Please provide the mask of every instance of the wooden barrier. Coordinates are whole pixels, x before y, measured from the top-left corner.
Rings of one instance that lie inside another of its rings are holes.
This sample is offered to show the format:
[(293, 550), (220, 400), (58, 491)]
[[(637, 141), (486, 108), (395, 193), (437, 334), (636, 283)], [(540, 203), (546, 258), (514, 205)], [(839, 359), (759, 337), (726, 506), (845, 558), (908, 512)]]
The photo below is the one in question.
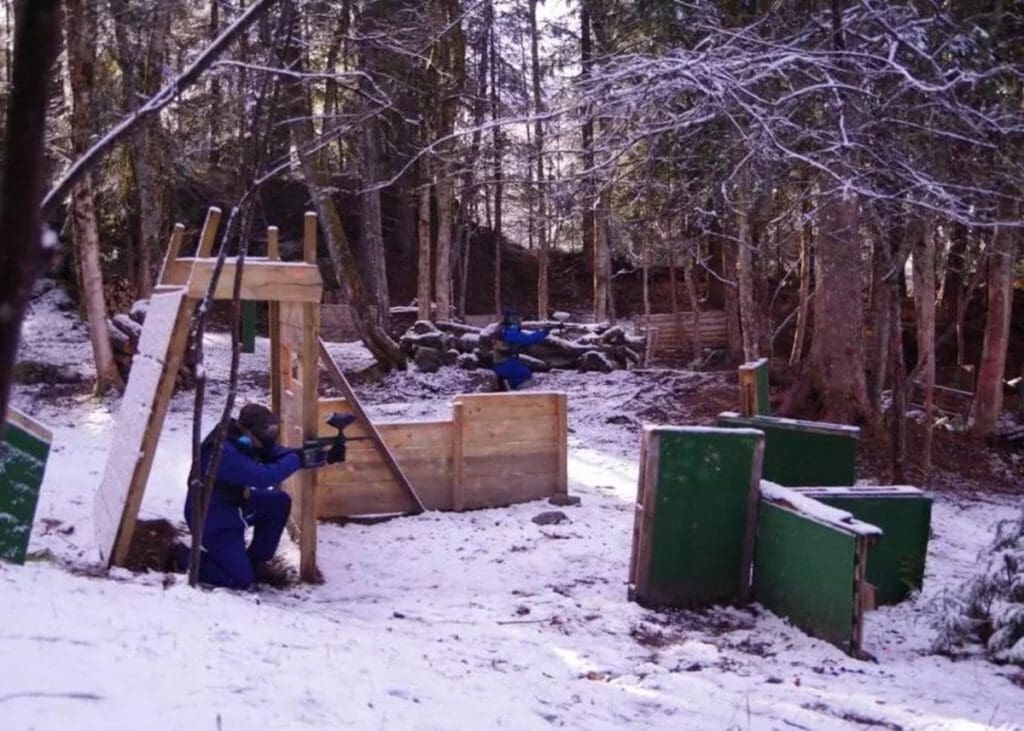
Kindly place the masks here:
[(754, 527), (764, 447), (764, 434), (751, 429), (734, 430), (703, 427), (650, 427), (644, 427), (628, 589), (629, 599), (645, 606), (665, 606), (695, 608), (747, 600), (754, 548)]
[[(454, 399), (452, 420), (403, 423), (377, 423), (377, 428), (428, 509), (454, 511), (503, 506), (567, 493), (566, 396), (562, 393), (533, 393), (460, 395)], [(412, 498), (398, 483), (378, 450), (368, 441), (348, 441), (346, 462), (320, 470), (316, 514), (321, 519), (402, 513), (414, 509)], [(320, 404), (320, 436), (333, 436), (335, 431), (324, 423), (333, 411), (351, 412), (345, 399), (321, 399)], [(356, 423), (345, 432), (348, 437), (365, 437), (367, 431)]]
[[(648, 318), (641, 318), (640, 323), (649, 329), (657, 329), (657, 336), (652, 357), (677, 356), (689, 355), (692, 350), (693, 312), (683, 312), (676, 316), (671, 313), (653, 314)], [(725, 314), (723, 310), (707, 310), (700, 313), (701, 342), (704, 347), (717, 348), (727, 347), (728, 343)]]
[(859, 521), (850, 514), (824, 505), (795, 491), (772, 484), (762, 482), (757, 524), (757, 538), (753, 577), (753, 597), (772, 612), (787, 618), (807, 633), (828, 641), (857, 657), (861, 652), (864, 613), (875, 606), (875, 588), (867, 581), (868, 552), (878, 541), (882, 533), (878, 527)]
[(920, 590), (923, 585), (925, 562), (929, 540), (932, 499), (917, 488), (909, 486), (850, 486), (798, 488), (796, 492), (826, 505), (849, 513), (858, 520), (877, 526), (884, 532), (877, 546), (873, 548), (867, 568), (867, 579), (876, 588), (876, 598), (879, 605), (897, 604), (907, 598), (912, 591)]
[(859, 428), (845, 425), (763, 416), (744, 417), (735, 412), (724, 412), (718, 415), (717, 426), (725, 428), (758, 429), (765, 434), (764, 478), (788, 487), (830, 485), (853, 485), (857, 479), (856, 456), (860, 432)]
[(0, 443), (0, 559), (20, 564), (25, 562), (30, 536), (53, 436), (49, 429), (27, 415), (9, 406)]

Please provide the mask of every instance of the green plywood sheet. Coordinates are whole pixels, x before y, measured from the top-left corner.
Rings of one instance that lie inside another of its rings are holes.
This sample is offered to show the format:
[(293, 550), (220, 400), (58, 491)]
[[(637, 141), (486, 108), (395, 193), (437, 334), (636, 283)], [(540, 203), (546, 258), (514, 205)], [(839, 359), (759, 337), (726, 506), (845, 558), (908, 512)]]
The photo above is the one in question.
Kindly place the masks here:
[(20, 563), (24, 562), (50, 447), (50, 435), (43, 429), (33, 429), (27, 417), (16, 418), (12, 410), (4, 427), (3, 438), (0, 444), (0, 559)]
[(872, 551), (867, 567), (867, 580), (876, 587), (876, 602), (881, 605), (898, 603), (923, 585), (924, 569), (929, 537), (932, 499), (916, 488), (894, 488), (855, 487), (851, 488), (809, 488), (798, 491), (827, 505), (849, 512), (857, 519), (878, 526), (884, 534)]
[(718, 426), (729, 428), (753, 428), (765, 432), (764, 478), (785, 486), (852, 485), (856, 482), (856, 453), (860, 430), (854, 427), (765, 416), (743, 417), (734, 412), (725, 412), (718, 416)]
[(852, 648), (858, 635), (856, 621), (855, 563), (858, 537), (851, 533), (808, 517), (788, 508), (763, 500), (759, 506), (753, 589), (755, 599), (772, 612), (787, 618), (807, 633), (833, 643), (845, 650)]
[(769, 360), (766, 358), (762, 358), (755, 361), (748, 362), (740, 366), (740, 370), (753, 371), (756, 386), (755, 391), (755, 412), (759, 415), (770, 415), (769, 386)]
[(630, 591), (631, 598), (642, 604), (682, 607), (696, 607), (742, 600), (747, 595), (752, 553), (752, 515), (756, 505), (764, 436), (757, 431), (704, 428), (648, 428), (644, 430), (644, 453), (638, 501)]

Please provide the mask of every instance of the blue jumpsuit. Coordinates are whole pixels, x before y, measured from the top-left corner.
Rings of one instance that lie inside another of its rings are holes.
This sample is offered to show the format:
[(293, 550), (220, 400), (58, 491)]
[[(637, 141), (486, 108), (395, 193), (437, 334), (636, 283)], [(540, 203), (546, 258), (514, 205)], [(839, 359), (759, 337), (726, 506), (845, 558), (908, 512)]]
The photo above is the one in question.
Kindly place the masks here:
[[(497, 375), (508, 383), (511, 389), (515, 390), (532, 377), (532, 371), (519, 360), (513, 349), (514, 354), (495, 364), (494, 370)], [(543, 330), (532, 333), (526, 333), (515, 326), (504, 326), (501, 338), (505, 343), (516, 349), (526, 347), (542, 341), (547, 337), (548, 332)]]
[[(203, 535), (203, 549), (200, 561), (199, 580), (204, 583), (236, 589), (248, 589), (254, 581), (253, 565), (265, 562), (273, 557), (290, 514), (291, 500), (287, 493), (273, 488), (300, 469), (300, 460), (296, 450), (275, 446), (269, 455), (259, 453), (236, 436), (225, 440)], [(211, 457), (209, 445), (204, 444), (201, 454), (201, 473), (206, 474)], [(185, 519), (192, 530), (191, 494), (185, 504)], [(245, 544), (245, 530), (247, 526), (254, 526), (253, 540), (247, 551)], [(242, 491), (249, 487), (249, 499), (241, 500)]]

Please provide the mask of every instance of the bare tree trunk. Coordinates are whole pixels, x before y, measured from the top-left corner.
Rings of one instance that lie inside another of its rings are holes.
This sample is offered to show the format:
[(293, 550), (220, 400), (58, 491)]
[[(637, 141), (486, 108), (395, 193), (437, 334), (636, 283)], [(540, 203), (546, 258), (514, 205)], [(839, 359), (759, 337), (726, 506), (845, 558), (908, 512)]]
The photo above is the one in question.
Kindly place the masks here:
[(722, 266), (725, 282), (723, 286), (723, 307), (726, 323), (726, 330), (730, 355), (735, 361), (744, 357), (743, 337), (740, 316), (739, 293), (736, 283), (737, 275), (737, 246), (735, 241), (718, 234), (723, 241), (722, 250)]
[(872, 351), (875, 362), (867, 364), (873, 376), (868, 388), (870, 402), (876, 416), (881, 414), (881, 402), (887, 374), (891, 370), (889, 355), (891, 340), (891, 329), (894, 325), (891, 319), (892, 306), (891, 297), (899, 295), (894, 283), (886, 279), (892, 267), (892, 255), (893, 245), (880, 230), (873, 239), (871, 300), (873, 340)]
[(898, 283), (894, 281), (889, 285), (890, 289), (889, 303), (890, 309), (889, 319), (891, 323), (890, 332), (889, 360), (891, 381), (892, 409), (891, 432), (893, 484), (903, 484), (907, 483), (906, 458), (906, 376), (902, 332), (901, 305)]
[(448, 176), (446, 164), (437, 178), (436, 189), (438, 214), (435, 277), (435, 294), (437, 305), (436, 319), (440, 321), (451, 320), (451, 288), (452, 284), (451, 269), (452, 227), (453, 216), (452, 214), (453, 200), (451, 180)]
[(701, 331), (701, 309), (693, 274), (694, 264), (694, 257), (692, 251), (684, 253), (684, 280), (690, 302), (692, 317), (692, 334), (691, 341), (694, 359), (700, 359), (703, 354), (703, 347)]
[(12, 76), (7, 118), (3, 169), (0, 184), (0, 341), (0, 427), (4, 425), (21, 327), (26, 306), (43, 259), (40, 204), (43, 186), (43, 157), (51, 70), (58, 54), (60, 41), (60, 3), (56, 0), (35, 0), (17, 5)]
[(595, 262), (593, 280), (593, 315), (596, 322), (601, 322), (609, 319), (610, 269), (610, 253), (607, 235), (607, 212), (608, 196), (606, 192), (601, 192), (597, 199), (597, 209), (594, 216), (594, 256)]
[[(334, 202), (325, 183), (328, 176), (316, 167), (320, 158), (315, 149), (312, 101), (300, 78), (293, 78), (284, 86), (287, 97), (285, 108), (291, 116), (290, 130), (308, 192), (316, 210), (335, 276), (340, 285), (346, 290), (347, 300), (353, 309), (353, 320), (363, 342), (383, 368), (405, 368), (405, 358), (396, 344), (377, 320)], [(280, 59), (285, 68), (301, 74), (303, 69), (301, 25), (293, 4), (288, 3), (283, 11), (291, 14), (287, 27), (287, 38), (280, 51)]]
[(529, 0), (529, 7), (533, 96), (535, 120), (534, 125), (534, 139), (536, 159), (537, 236), (539, 252), (538, 257), (538, 318), (545, 319), (550, 312), (549, 293), (549, 243), (547, 235), (546, 185), (544, 166), (544, 126), (541, 118), (544, 108), (542, 93), (541, 74), (538, 45), (537, 4), (538, 0)]
[[(100, 258), (99, 234), (95, 208), (91, 176), (86, 175), (72, 191), (72, 230), (96, 371), (95, 394), (103, 394), (111, 387), (123, 390), (124, 384), (114, 359), (107, 325), (107, 314)], [(92, 106), (95, 81), (97, 18), (94, 4), (86, 0), (66, 0), (68, 57), (67, 64), (72, 111), (71, 122), (74, 154), (81, 155), (90, 145), (94, 115)]]
[[(217, 147), (221, 133), (221, 114), (215, 112), (208, 115), (209, 126), (208, 133), (208, 162), (210, 166), (218, 165), (220, 161), (220, 152)], [(211, 41), (216, 38), (220, 31), (219, 12), (220, 0), (210, 0), (209, 21), (209, 37)], [(210, 109), (219, 111), (221, 107), (221, 94), (220, 73), (214, 73), (210, 80)], [(161, 5), (168, 5), (164, 1)]]
[(811, 357), (811, 376), (824, 404), (823, 419), (842, 423), (854, 423), (870, 415), (867, 395), (864, 364), (863, 313), (863, 284), (861, 244), (858, 232), (858, 203), (851, 197), (837, 198), (825, 202), (816, 254), (816, 284), (814, 306), (815, 327), (812, 334)]
[[(503, 311), (501, 294), (502, 274), (502, 235), (503, 160), (502, 139), (499, 125), (495, 124), (493, 130), (494, 217), (494, 298), (495, 312), (499, 317)], [(496, 32), (493, 22), (493, 0), (488, 5), (491, 20), (489, 24), (490, 30), (489, 44), (490, 66), (490, 99), (492, 120), (498, 120), (500, 113), (498, 87), (498, 58), (496, 40)]]
[(935, 308), (936, 304), (935, 287), (935, 249), (934, 232), (931, 225), (927, 224), (919, 228), (920, 235), (914, 240), (913, 263), (914, 296), (917, 321), (917, 335), (918, 365), (915, 370), (920, 369), (924, 385), (926, 427), (922, 458), (922, 468), (926, 477), (931, 472), (931, 450), (934, 413), (935, 357)]
[[(581, 203), (582, 215), (581, 226), (583, 259), (585, 272), (591, 274), (598, 268), (595, 251), (594, 192), (595, 187), (593, 170), (595, 162), (593, 146), (594, 134), (594, 122), (589, 109), (583, 109), (582, 114), (583, 118), (582, 131), (583, 166), (585, 171), (584, 192)], [(585, 0), (579, 3), (580, 18), (581, 82), (585, 84), (591, 73), (592, 57), (592, 45), (589, 0)], [(594, 305), (595, 311), (598, 305), (595, 301)]]
[(365, 120), (361, 134), (362, 152), (361, 159), (364, 170), (364, 189), (361, 195), (361, 212), (360, 221), (363, 256), (361, 261), (371, 306), (375, 310), (377, 322), (387, 330), (390, 316), (390, 304), (381, 215), (381, 195), (377, 183), (380, 177), (379, 146), (377, 123), (375, 119)]
[[(158, 116), (139, 129), (136, 144), (136, 168), (140, 197), (139, 223), (140, 227), (140, 249), (138, 282), (142, 296), (149, 296), (155, 281), (157, 263), (160, 259), (162, 235), (165, 225), (163, 172), (165, 168), (162, 149), (163, 130)], [(170, 23), (171, 2), (156, 3), (154, 10), (154, 23), (147, 51), (141, 86), (144, 95), (149, 98), (163, 86), (163, 74)]]
[(806, 194), (801, 203), (801, 213), (803, 218), (802, 233), (800, 238), (799, 287), (799, 301), (796, 327), (789, 361), (791, 365), (798, 365), (803, 357), (810, 306), (810, 294), (813, 269), (813, 228), (810, 218), (810, 211), (811, 203)]
[(742, 336), (744, 357), (747, 362), (755, 360), (759, 357), (759, 347), (761, 323), (756, 304), (755, 295), (753, 251), (749, 219), (750, 205), (748, 189), (749, 183), (749, 173), (744, 172), (737, 188), (736, 204), (737, 226), (737, 273), (740, 317), (742, 326)]
[[(1006, 364), (1012, 309), (1012, 270), (1016, 252), (1016, 230), (1009, 226), (998, 226), (993, 234), (988, 257), (987, 304), (986, 323), (981, 360), (969, 425), (972, 433), (978, 436), (988, 436), (995, 432), (1002, 407), (1004, 374)], [(999, 218), (1003, 221), (1017, 220), (1018, 204), (1009, 194), (1004, 194), (999, 203)]]
[(432, 269), (431, 256), (431, 206), (430, 163), (425, 155), (419, 162), (420, 196), (419, 200), (417, 236), (418, 240), (418, 273), (417, 282), (418, 318), (422, 320), (431, 320), (431, 273)]
[(642, 246), (642, 290), (644, 313), (644, 327), (649, 327), (651, 313), (651, 309), (649, 285), (649, 272), (651, 260), (651, 247), (649, 238), (645, 237)]

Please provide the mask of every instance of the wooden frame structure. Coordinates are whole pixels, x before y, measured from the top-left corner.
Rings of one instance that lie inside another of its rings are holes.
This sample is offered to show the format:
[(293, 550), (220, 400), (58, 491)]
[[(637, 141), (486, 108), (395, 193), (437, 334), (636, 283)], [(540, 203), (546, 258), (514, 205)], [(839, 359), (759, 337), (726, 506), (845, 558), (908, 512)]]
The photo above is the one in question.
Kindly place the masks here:
[[(280, 262), (277, 228), (268, 228), (268, 256), (245, 259), (241, 282), (242, 300), (269, 302), (271, 408), (281, 419), (281, 444), (296, 447), (311, 437), (335, 435), (324, 419), (332, 411), (350, 411), (358, 417), (349, 435), (369, 437), (349, 446), (349, 462), (316, 470), (300, 470), (283, 485), (293, 500), (291, 528), (300, 545), (300, 576), (309, 582), (319, 577), (316, 561), (316, 519), (347, 516), (422, 512), (425, 508), (455, 510), (500, 506), (567, 493), (567, 410), (565, 394), (483, 394), (456, 397), (451, 421), (374, 426), (366, 415), (343, 374), (319, 337), (322, 282), (316, 263), (317, 221), (314, 213), (305, 214), (303, 263)], [(125, 563), (177, 374), (184, 360), (193, 312), (208, 290), (216, 260), (210, 255), (222, 212), (209, 209), (194, 257), (180, 257), (184, 226), (175, 227), (143, 327), (93, 511), (97, 544), (102, 560), (110, 566)], [(347, 398), (333, 401), (317, 397), (320, 361)], [(213, 296), (217, 299), (232, 299), (236, 262), (225, 262)], [(428, 499), (425, 504), (398, 462), (400, 457)]]
[[(179, 257), (185, 229), (180, 223), (174, 228), (129, 377), (100, 487), (95, 496), (93, 514), (98, 548), (103, 561), (112, 566), (125, 564), (141, 504), (177, 375), (185, 355), (193, 312), (208, 290), (217, 260), (211, 255), (222, 211), (212, 207), (208, 212), (194, 257)], [(316, 215), (305, 214), (303, 263), (279, 262), (277, 228), (268, 229), (268, 257), (246, 257), (241, 280), (241, 299), (270, 302), (272, 351), (271, 398), (273, 410), (283, 418), (282, 442), (294, 446), (317, 433), (317, 350), (320, 302), (323, 285), (316, 262)], [(311, 508), (316, 484), (316, 471), (303, 470), (285, 485), (297, 505), (300, 527), (314, 520)], [(214, 293), (214, 299), (231, 299), (236, 262), (225, 262)], [(301, 575), (308, 580), (316, 575), (315, 544), (302, 544)]]

